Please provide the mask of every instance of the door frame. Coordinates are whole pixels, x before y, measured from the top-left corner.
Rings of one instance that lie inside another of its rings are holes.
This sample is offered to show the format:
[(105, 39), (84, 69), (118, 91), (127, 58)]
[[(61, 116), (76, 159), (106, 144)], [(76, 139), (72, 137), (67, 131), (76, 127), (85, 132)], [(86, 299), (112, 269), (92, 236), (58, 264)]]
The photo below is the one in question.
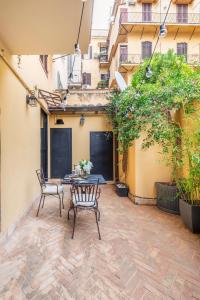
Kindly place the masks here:
[[(95, 132), (100, 133), (104, 133), (108, 132), (112, 133), (113, 139), (113, 180), (107, 181), (109, 183), (114, 183), (116, 178), (116, 172), (117, 166), (115, 165), (116, 159), (116, 137), (113, 131), (114, 130), (92, 130), (94, 131), (89, 131), (89, 134), (91, 138), (91, 133)], [(89, 147), (90, 151), (89, 149), (89, 155), (91, 159), (91, 140), (89, 137), (89, 145), (90, 143)]]

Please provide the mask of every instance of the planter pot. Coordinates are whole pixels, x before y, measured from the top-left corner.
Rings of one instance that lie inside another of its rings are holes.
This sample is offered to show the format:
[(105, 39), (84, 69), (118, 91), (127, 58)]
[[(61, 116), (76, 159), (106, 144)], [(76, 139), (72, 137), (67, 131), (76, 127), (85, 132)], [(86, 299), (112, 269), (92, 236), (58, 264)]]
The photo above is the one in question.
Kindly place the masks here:
[(200, 233), (200, 205), (193, 205), (187, 202), (182, 199), (179, 200), (180, 206), (180, 211), (181, 217), (185, 225), (194, 233)]
[(177, 185), (171, 185), (168, 183), (161, 182), (157, 182), (156, 184), (157, 198), (157, 207), (160, 209), (169, 213), (176, 214), (180, 214), (179, 207), (179, 203), (178, 190), (176, 186)]
[(128, 197), (129, 188), (125, 185), (121, 183), (118, 183), (114, 186), (116, 186), (116, 192), (118, 196), (123, 197)]

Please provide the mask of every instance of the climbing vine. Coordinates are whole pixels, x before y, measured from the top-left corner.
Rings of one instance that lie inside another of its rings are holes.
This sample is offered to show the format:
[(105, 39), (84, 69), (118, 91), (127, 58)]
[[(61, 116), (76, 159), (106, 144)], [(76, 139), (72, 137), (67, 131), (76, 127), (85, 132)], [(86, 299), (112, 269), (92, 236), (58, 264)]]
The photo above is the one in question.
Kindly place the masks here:
[(164, 54), (157, 54), (152, 58), (151, 68), (153, 73), (151, 78), (146, 78), (145, 74), (148, 61), (144, 62), (133, 75), (131, 86), (121, 93), (114, 92), (110, 97), (110, 102), (108, 108), (108, 113), (109, 117), (112, 121), (114, 129), (118, 136), (119, 144), (119, 150), (122, 154), (132, 145), (134, 141), (141, 137), (142, 139), (142, 148), (146, 149), (157, 144), (161, 146), (163, 156), (172, 167), (173, 171), (173, 179), (177, 178), (179, 170), (182, 165), (181, 146), (182, 129), (178, 118), (177, 113), (183, 110), (184, 113), (189, 114), (195, 110), (194, 101), (200, 101), (200, 71), (199, 67), (195, 68), (190, 67), (186, 62), (184, 56), (178, 56), (171, 50)]

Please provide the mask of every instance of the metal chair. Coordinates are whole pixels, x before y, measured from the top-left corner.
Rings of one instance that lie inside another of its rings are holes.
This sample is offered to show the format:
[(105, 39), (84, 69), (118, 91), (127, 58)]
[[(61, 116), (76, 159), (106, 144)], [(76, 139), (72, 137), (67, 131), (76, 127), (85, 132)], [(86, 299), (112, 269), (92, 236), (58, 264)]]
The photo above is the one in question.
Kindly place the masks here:
[[(42, 169), (37, 169), (36, 172), (40, 184), (41, 190), (41, 195), (39, 204), (36, 217), (37, 216), (38, 216), (41, 204), (42, 203), (42, 209), (44, 206), (44, 201), (46, 196), (51, 196), (58, 197), (59, 199), (59, 203), (60, 217), (62, 217), (61, 209), (61, 205), (62, 206), (64, 210), (64, 204), (63, 200), (64, 196), (64, 187), (60, 184), (52, 183), (45, 181), (49, 179), (45, 179), (44, 174)], [(43, 203), (41, 202), (43, 201)]]
[(98, 200), (102, 191), (99, 188), (99, 179), (98, 181), (95, 185), (95, 183), (91, 184), (79, 183), (74, 182), (71, 188), (71, 200), (70, 207), (68, 211), (68, 221), (70, 217), (70, 211), (73, 210), (74, 216), (73, 224), (72, 239), (74, 238), (75, 227), (76, 221), (76, 217), (79, 209), (80, 210), (87, 210), (94, 211), (96, 219), (97, 228), (98, 230), (99, 240), (101, 240), (101, 238), (99, 226), (98, 222), (100, 221), (100, 212), (98, 206)]

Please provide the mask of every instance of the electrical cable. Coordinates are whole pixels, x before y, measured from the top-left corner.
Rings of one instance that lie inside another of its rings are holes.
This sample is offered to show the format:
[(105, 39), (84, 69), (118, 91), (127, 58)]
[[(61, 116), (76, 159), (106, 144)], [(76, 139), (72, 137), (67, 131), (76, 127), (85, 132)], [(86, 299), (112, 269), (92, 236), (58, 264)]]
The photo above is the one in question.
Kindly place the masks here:
[[(78, 34), (76, 42), (75, 47), (78, 46), (79, 42), (81, 29), (82, 25), (83, 15), (85, 6), (85, 2), (83, 2), (82, 7), (81, 16), (79, 25)], [(69, 77), (69, 79), (72, 79), (73, 77), (74, 66), (75, 66), (76, 55), (74, 55), (74, 58), (72, 67)]]
[[(156, 43), (154, 47), (154, 49), (151, 56), (149, 60), (148, 67), (150, 67), (151, 62), (155, 53), (155, 51), (157, 47), (160, 37), (160, 33), (159, 31)], [(169, 11), (170, 8), (172, 3), (172, 0), (170, 0), (170, 2), (165, 16), (164, 20), (162, 24), (164, 26), (166, 22), (166, 21)]]
[[(84, 10), (85, 4), (85, 2), (83, 2), (82, 7), (81, 16), (79, 25), (78, 34), (76, 42), (76, 45), (78, 45), (80, 36), (82, 22)], [(70, 56), (72, 54), (66, 54), (61, 56), (60, 56), (53, 59), (53, 62), (58, 59), (60, 59), (64, 57)], [(73, 65), (74, 67), (74, 63), (75, 63), (74, 61)], [(70, 75), (72, 73), (71, 71)]]

